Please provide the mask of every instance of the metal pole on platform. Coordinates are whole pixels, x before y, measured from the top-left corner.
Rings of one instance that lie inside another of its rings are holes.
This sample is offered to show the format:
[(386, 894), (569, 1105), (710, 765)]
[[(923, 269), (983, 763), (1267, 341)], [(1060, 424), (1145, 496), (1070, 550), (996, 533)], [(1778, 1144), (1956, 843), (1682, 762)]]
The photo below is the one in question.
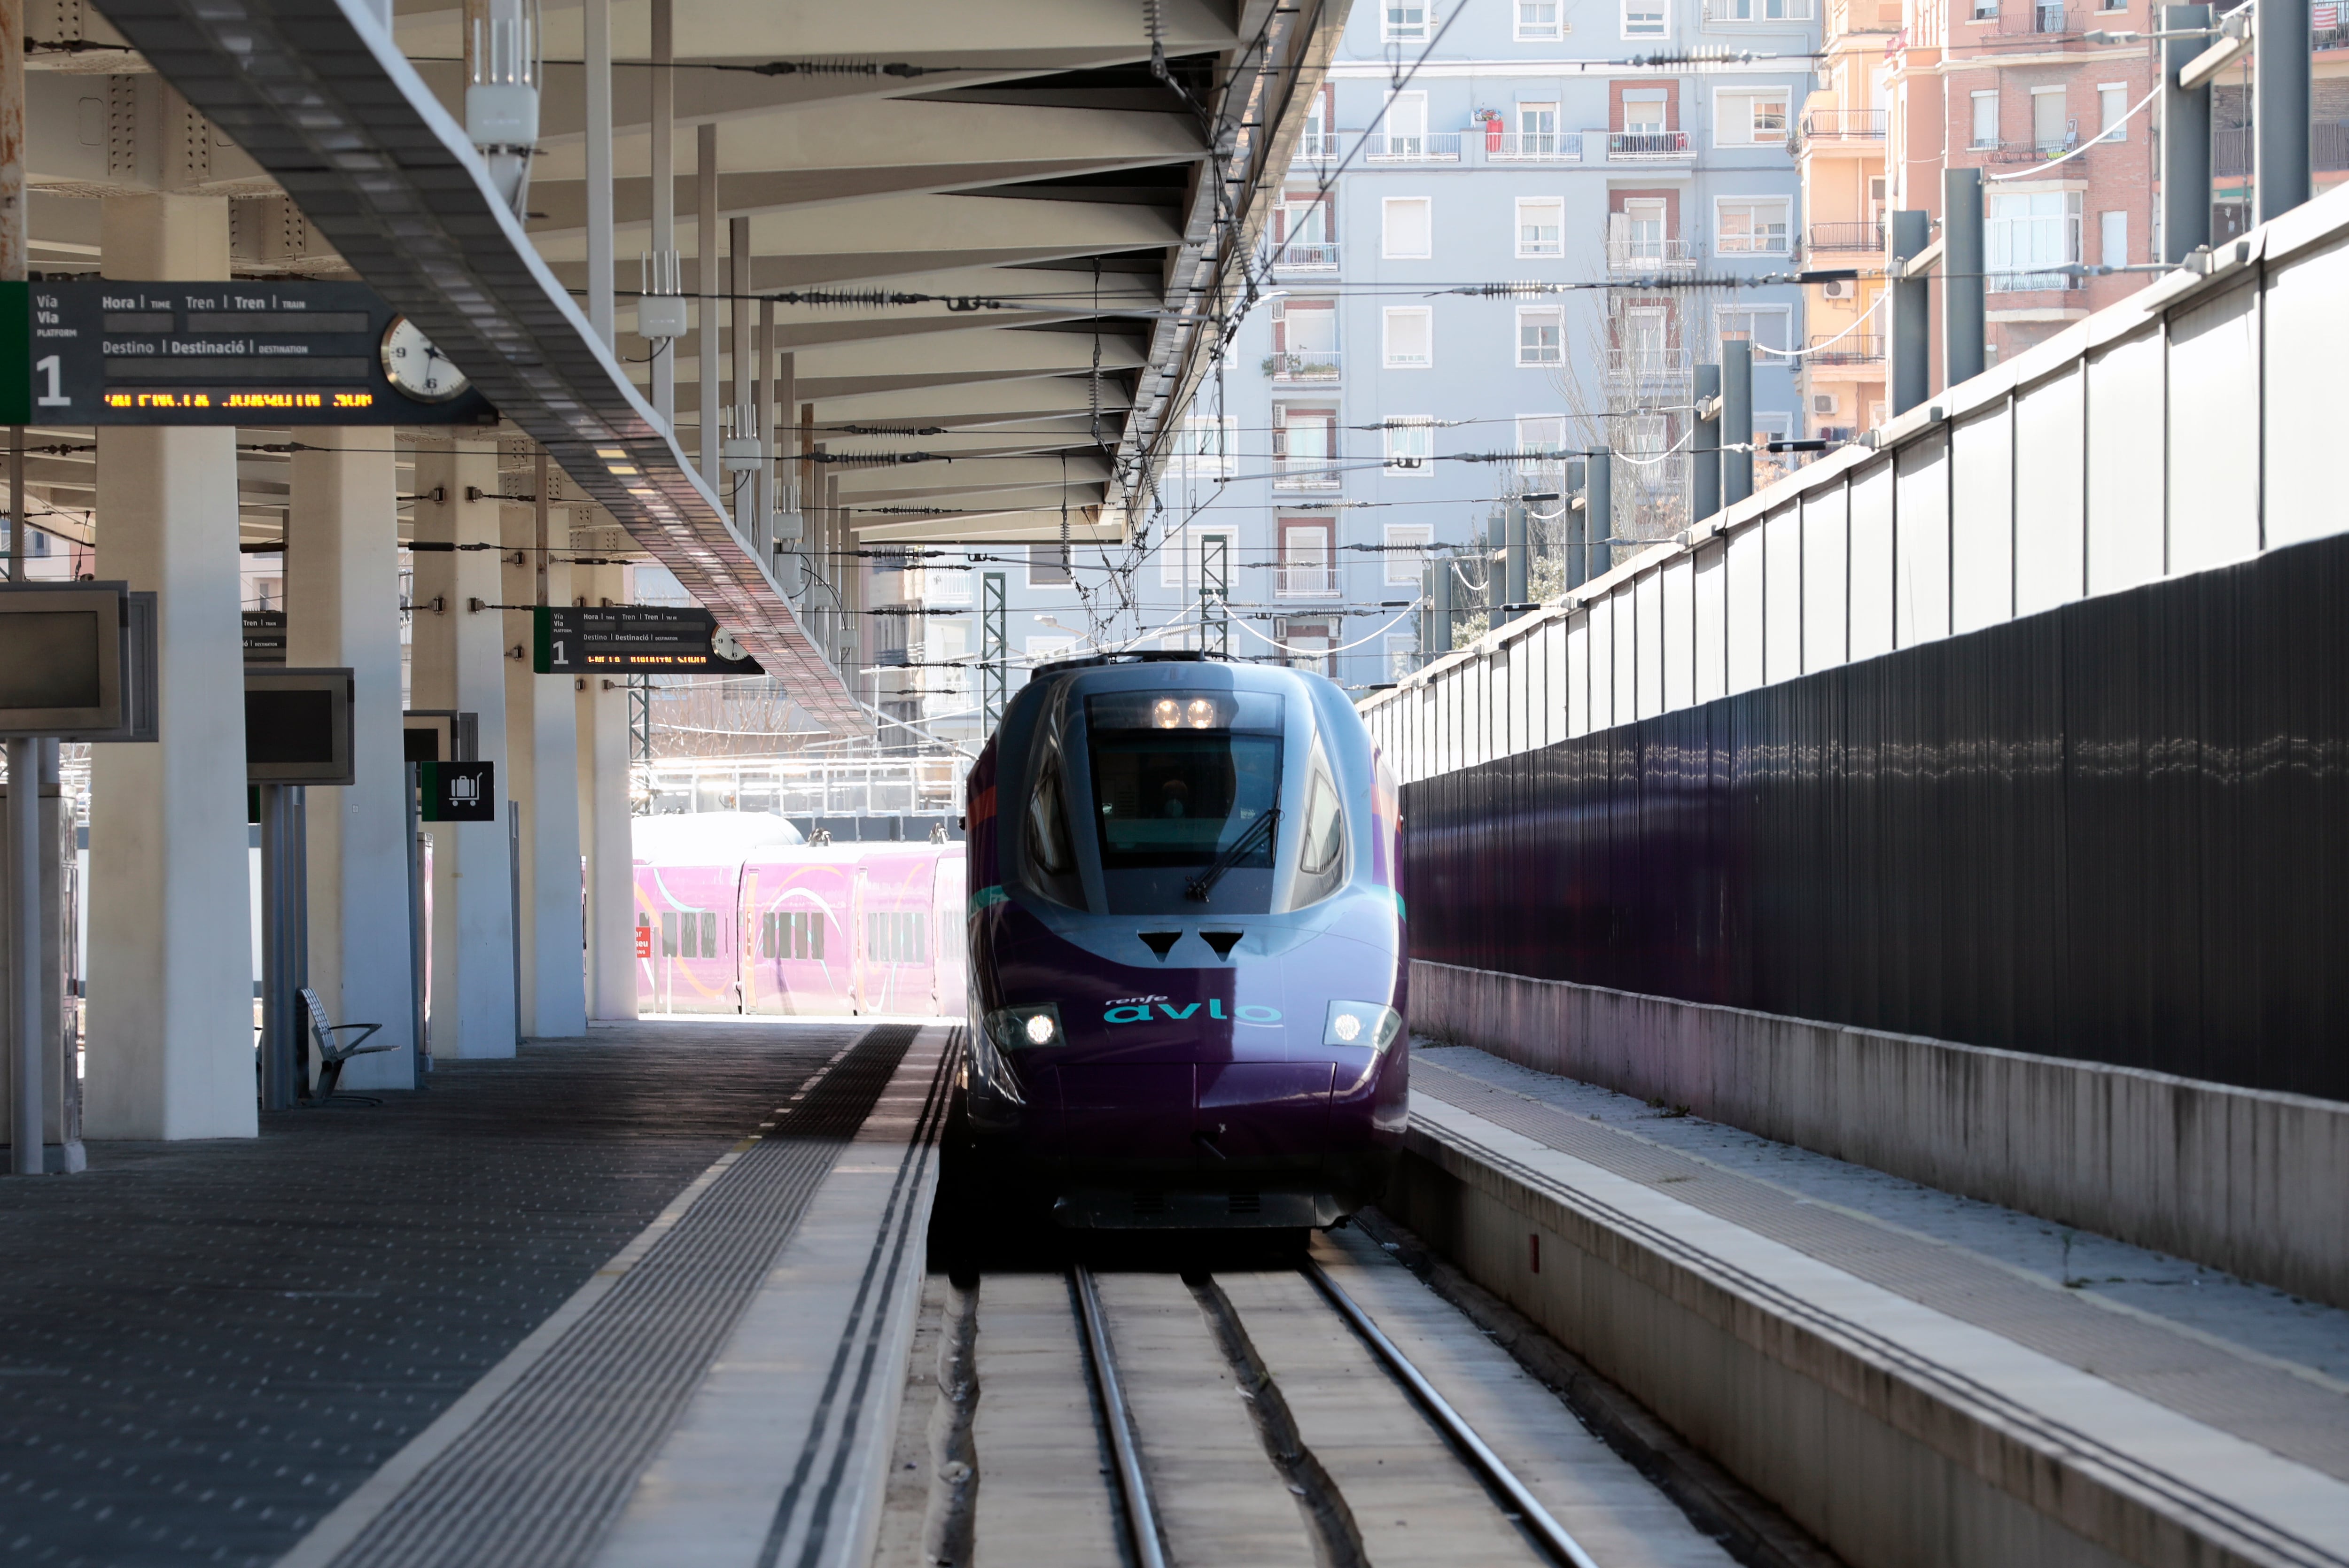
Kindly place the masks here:
[(285, 785), (266, 783), (256, 785), (260, 821), (263, 972), (262, 996), (261, 1103), (264, 1111), (291, 1109), (295, 1099), (294, 1063), (287, 1010), (289, 951), (285, 934), (288, 923), (287, 809)]
[[(652, 275), (644, 286), (674, 289), (673, 259), (676, 253), (674, 126), (675, 111), (675, 75), (673, 67), (674, 0), (650, 0), (649, 129)], [(677, 346), (674, 339), (651, 345), (651, 402), (664, 427), (673, 432), (675, 425)]]
[(1611, 448), (1601, 446), (1588, 453), (1585, 459), (1584, 583), (1611, 569), (1612, 517), (1611, 512)]
[(1754, 434), (1753, 346), (1750, 340), (1735, 339), (1723, 342), (1721, 373), (1722, 407), (1717, 437), (1721, 447), (1721, 502), (1724, 507), (1741, 501), (1753, 494), (1754, 468), (1753, 449)]
[(1888, 225), (1888, 275), (1891, 295), (1890, 357), (1889, 370), (1891, 412), (1896, 417), (1925, 402), (1930, 397), (1930, 329), (1929, 284), (1925, 276), (1906, 276), (1907, 264), (1929, 247), (1930, 218), (1922, 209), (1894, 211)]
[(9, 778), (5, 829), (7, 1040), (11, 1056), (12, 1165), (16, 1174), (42, 1173), (44, 1142), (40, 949), (40, 888), (38, 872), (38, 740), (14, 737), (5, 742)]
[(1008, 620), (1005, 593), (1006, 574), (999, 571), (982, 573), (980, 602), (982, 642), (981, 662), (982, 730), (990, 736), (999, 726), (1008, 699)]
[(1941, 270), (1944, 386), (1952, 386), (1982, 373), (1986, 358), (1986, 304), (1984, 200), (1982, 170), (1971, 168), (1943, 170), (1943, 222), (1944, 255)]
[[(1505, 522), (1504, 560), (1504, 605), (1527, 603), (1529, 595), (1526, 503), (1521, 500), (1512, 500), (1508, 504)], [(1503, 614), (1506, 621), (1514, 621), (1521, 612), (1505, 610)]]
[(2310, 0), (2257, 0), (2254, 19), (2254, 221), (2262, 224), (2307, 201), (2312, 195), (2311, 119), (2313, 58)]
[(718, 148), (716, 123), (705, 121), (697, 127), (696, 194), (697, 203), (697, 284), (699, 304), (695, 341), (698, 365), (698, 457), (705, 482), (716, 491), (722, 484), (719, 377), (719, 273)]
[(429, 935), (427, 932), (422, 837), (419, 797), (421, 783), (420, 768), (416, 762), (404, 763), (407, 780), (405, 820), (407, 830), (413, 1057), (413, 1088), (424, 1088), (430, 1066), (428, 1029), (428, 988)]
[(1432, 620), (1430, 648), (1432, 655), (1439, 657), (1452, 651), (1454, 645), (1454, 591), (1456, 570), (1454, 559), (1445, 555), (1434, 566), (1431, 609)]
[(1722, 391), (1722, 366), (1717, 364), (1703, 364), (1693, 366), (1694, 400), (1698, 410), (1691, 438), (1691, 521), (1702, 521), (1721, 511), (1721, 411), (1717, 402)]
[(2212, 9), (2205, 4), (2156, 7), (2157, 26), (2163, 31), (2190, 36), (2169, 37), (2158, 45), (2163, 84), (2159, 106), (2161, 144), (2160, 260), (2172, 265), (2209, 242), (2211, 201), (2210, 93), (2208, 86), (2190, 91), (2178, 85), (2179, 71), (2207, 46), (2208, 41), (2189, 35), (2210, 25)]

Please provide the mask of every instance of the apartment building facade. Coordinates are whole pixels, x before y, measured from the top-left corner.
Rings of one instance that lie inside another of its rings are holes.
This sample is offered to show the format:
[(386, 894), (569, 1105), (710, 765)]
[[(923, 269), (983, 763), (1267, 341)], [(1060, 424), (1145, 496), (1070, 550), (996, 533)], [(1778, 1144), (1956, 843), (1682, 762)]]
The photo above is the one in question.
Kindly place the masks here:
[(1617, 538), (1661, 537), (1685, 525), (1693, 366), (1715, 358), (1724, 334), (1757, 343), (1757, 424), (1782, 436), (1802, 428), (1792, 358), (1806, 329), (1803, 291), (1789, 283), (1738, 286), (1795, 266), (1804, 219), (1792, 127), (1806, 93), (1819, 26), (1806, 0), (1460, 0), (1454, 10), (1413, 0), (1380, 0), (1354, 10), (1268, 240), (1269, 292), (1248, 317), (1221, 377), (1201, 396), (1166, 481), (1167, 526), (1143, 585), (1171, 604), (1195, 599), (1224, 562), (1231, 653), (1309, 664), (1358, 688), (1392, 679), (1419, 655), (1423, 552), (1457, 560), (1456, 595), (1471, 612), (1483, 605), (1487, 529), (1509, 496), (1559, 490), (1562, 456), (1603, 445), (1615, 451)]

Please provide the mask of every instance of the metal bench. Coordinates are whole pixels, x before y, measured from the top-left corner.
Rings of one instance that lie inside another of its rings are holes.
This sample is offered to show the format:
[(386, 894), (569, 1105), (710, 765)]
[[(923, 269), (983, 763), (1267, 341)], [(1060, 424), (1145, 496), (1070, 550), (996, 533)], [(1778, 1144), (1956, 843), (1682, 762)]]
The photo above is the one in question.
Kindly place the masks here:
[[(363, 1043), (384, 1026), (380, 1024), (332, 1024), (318, 995), (313, 988), (303, 986), (298, 994), (306, 1010), (317, 1045), (322, 1067), (313, 1098), (321, 1103), (334, 1096), (344, 1064), (354, 1056), (396, 1049), (396, 1042), (370, 1045)], [(360, 1031), (347, 1045), (337, 1041), (339, 1033)]]

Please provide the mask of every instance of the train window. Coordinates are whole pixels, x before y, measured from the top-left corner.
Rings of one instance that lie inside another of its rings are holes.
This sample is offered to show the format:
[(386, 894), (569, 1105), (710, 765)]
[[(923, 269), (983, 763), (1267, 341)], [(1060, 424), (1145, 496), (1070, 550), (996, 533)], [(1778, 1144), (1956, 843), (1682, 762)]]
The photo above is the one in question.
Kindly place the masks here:
[(823, 913), (818, 910), (804, 916), (810, 934), (810, 946), (809, 956), (815, 961), (823, 961), (825, 956), (825, 934), (827, 920)]
[(699, 915), (701, 957), (716, 957), (720, 955), (717, 930), (717, 915), (713, 911)]
[(664, 912), (661, 915), (661, 953), (664, 957), (676, 957), (678, 953), (678, 917), (674, 912)]
[(1059, 755), (1056, 749), (1047, 753), (1029, 810), (1030, 851), (1040, 869), (1052, 875), (1065, 875), (1071, 868), (1072, 861), (1068, 841), (1063, 806)]
[[(1217, 731), (1094, 728), (1091, 743), (1093, 792), (1098, 810), (1098, 830), (1104, 870), (1204, 865), (1249, 831), (1278, 801), (1281, 742), (1277, 737)], [(1273, 864), (1271, 835), (1257, 835), (1262, 841), (1232, 863), (1237, 868), (1265, 868)]]
[(1317, 770), (1309, 787), (1300, 852), (1300, 869), (1308, 874), (1321, 875), (1336, 868), (1343, 849), (1343, 820), (1338, 797), (1326, 777)]

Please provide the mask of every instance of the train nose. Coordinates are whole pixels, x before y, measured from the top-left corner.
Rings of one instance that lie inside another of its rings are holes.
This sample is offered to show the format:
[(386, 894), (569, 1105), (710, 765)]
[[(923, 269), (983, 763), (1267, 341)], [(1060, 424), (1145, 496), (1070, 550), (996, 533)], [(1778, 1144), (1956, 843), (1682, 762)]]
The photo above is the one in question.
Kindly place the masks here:
[(1326, 1134), (1335, 1068), (1324, 1061), (1073, 1065), (1052, 1069), (1050, 1145), (1071, 1161), (1196, 1167), (1277, 1158), (1319, 1148)]

